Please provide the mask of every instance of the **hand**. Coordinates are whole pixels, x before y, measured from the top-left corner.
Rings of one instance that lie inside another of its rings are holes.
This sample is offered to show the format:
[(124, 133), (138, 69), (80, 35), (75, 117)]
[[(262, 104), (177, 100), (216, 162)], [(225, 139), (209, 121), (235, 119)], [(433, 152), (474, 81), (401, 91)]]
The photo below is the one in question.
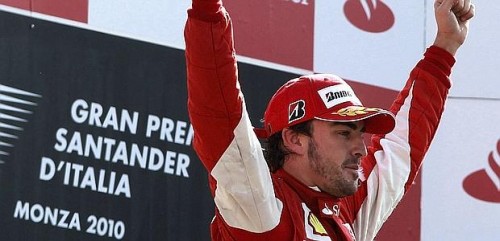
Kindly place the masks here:
[(475, 15), (475, 8), (471, 1), (472, 0), (436, 0), (434, 4), (435, 16), (438, 28), (437, 34), (434, 43), (435, 46), (442, 48), (454, 55), (458, 49), (464, 42), (467, 36), (469, 25), (469, 20)]

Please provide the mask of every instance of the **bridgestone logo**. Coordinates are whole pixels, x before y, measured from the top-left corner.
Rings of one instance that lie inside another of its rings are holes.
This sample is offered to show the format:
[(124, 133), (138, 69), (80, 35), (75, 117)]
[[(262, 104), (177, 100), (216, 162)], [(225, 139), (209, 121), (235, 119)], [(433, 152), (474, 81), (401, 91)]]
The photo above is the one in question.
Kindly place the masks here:
[(289, 105), (289, 123), (301, 119), (305, 116), (305, 101), (301, 100), (294, 102)]
[(352, 94), (350, 92), (346, 91), (341, 91), (337, 92), (328, 92), (326, 95), (327, 101), (329, 102), (334, 100), (337, 99), (345, 97), (352, 97)]
[(361, 105), (361, 103), (354, 93), (350, 86), (346, 84), (337, 84), (339, 85), (330, 86), (325, 88), (318, 91), (318, 93), (323, 102), (328, 109), (339, 104), (346, 102), (351, 102), (355, 105)]

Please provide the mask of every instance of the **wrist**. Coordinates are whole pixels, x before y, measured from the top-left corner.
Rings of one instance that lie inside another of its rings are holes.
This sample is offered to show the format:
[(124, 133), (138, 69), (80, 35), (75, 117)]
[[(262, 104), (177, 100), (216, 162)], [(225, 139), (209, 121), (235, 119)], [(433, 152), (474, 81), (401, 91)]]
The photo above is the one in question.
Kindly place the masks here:
[(437, 36), (433, 44), (433, 45), (442, 49), (446, 51), (452, 55), (453, 56), (454, 56), (461, 45), (462, 44), (458, 42), (446, 37), (441, 37)]

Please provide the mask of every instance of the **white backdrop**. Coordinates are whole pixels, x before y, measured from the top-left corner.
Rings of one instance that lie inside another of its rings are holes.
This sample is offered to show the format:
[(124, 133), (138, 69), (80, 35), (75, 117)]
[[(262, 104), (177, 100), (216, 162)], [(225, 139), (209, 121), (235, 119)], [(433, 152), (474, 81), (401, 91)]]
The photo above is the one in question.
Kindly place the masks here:
[[(435, 141), (427, 156), (427, 161), (423, 167), (422, 202), (422, 240), (487, 240), (492, 241), (500, 239), (500, 202), (487, 202), (471, 195), (463, 187), (464, 179), (480, 170), (492, 169), (488, 163), (488, 157), (490, 153), (498, 153), (497, 144), (500, 139), (500, 124), (499, 101), (484, 100), (450, 99)], [(485, 180), (489, 178), (498, 185), (500, 184), (500, 177), (494, 175), (485, 175), (475, 174), (476, 178), (475, 188), (489, 192), (499, 194), (500, 186), (496, 186), (496, 190), (487, 187)], [(497, 154), (496, 159), (496, 165), (500, 164), (500, 159)]]

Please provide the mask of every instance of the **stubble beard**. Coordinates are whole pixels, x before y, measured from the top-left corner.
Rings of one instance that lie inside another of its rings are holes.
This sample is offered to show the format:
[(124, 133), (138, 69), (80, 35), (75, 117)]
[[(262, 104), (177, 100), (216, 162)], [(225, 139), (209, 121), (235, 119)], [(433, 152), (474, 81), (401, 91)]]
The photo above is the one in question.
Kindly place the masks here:
[[(317, 151), (317, 147), (314, 140), (310, 139), (309, 142), (308, 156), (310, 161), (310, 166), (315, 173), (322, 177), (324, 181), (323, 185), (318, 186), (322, 191), (328, 193), (333, 196), (338, 198), (348, 196), (353, 194), (356, 192), (359, 185), (359, 178), (355, 180), (349, 180), (343, 175), (343, 171), (341, 166), (336, 166), (332, 163), (328, 163), (326, 159)], [(348, 164), (354, 160), (347, 160)]]

